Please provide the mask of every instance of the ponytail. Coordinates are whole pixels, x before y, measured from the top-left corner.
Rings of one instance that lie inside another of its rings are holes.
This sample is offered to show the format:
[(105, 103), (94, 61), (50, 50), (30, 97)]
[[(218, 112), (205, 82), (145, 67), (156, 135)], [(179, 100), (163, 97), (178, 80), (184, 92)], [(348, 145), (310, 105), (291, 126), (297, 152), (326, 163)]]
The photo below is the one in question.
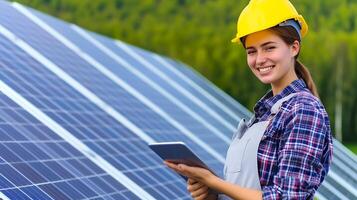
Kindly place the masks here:
[(296, 59), (295, 62), (295, 71), (298, 77), (299, 78), (303, 79), (308, 88), (311, 92), (312, 94), (318, 98), (320, 98), (319, 97), (316, 86), (309, 71), (301, 62)]

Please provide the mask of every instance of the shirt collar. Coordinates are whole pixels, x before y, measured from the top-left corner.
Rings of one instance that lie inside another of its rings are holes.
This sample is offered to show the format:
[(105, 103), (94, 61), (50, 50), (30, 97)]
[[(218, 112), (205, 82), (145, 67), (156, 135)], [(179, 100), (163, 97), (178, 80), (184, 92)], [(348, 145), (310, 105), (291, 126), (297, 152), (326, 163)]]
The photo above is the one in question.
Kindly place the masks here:
[(269, 111), (274, 104), (279, 100), (288, 95), (294, 93), (304, 90), (306, 90), (307, 87), (305, 83), (302, 79), (298, 79), (296, 80), (295, 80), (291, 83), (285, 88), (284, 87), (283, 91), (278, 94), (274, 96), (272, 90), (270, 90), (258, 101), (254, 107), (254, 110), (256, 114), (260, 115), (260, 113), (264, 112)]

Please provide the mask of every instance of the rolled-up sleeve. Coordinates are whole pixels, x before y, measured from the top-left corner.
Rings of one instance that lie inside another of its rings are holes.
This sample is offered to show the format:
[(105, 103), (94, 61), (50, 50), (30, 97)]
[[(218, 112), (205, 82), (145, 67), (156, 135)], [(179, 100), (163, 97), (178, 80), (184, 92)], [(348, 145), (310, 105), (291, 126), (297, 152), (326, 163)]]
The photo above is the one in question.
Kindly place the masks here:
[(304, 104), (300, 103), (293, 106), (291, 111), (283, 125), (281, 138), (279, 142), (278, 155), (278, 168), (277, 173), (273, 175), (273, 185), (263, 187), (263, 199), (308, 199), (312, 198), (317, 188), (320, 184), (324, 168), (322, 161), (325, 138), (329, 132), (329, 131), (324, 122), (324, 115), (314, 106), (306, 103)]

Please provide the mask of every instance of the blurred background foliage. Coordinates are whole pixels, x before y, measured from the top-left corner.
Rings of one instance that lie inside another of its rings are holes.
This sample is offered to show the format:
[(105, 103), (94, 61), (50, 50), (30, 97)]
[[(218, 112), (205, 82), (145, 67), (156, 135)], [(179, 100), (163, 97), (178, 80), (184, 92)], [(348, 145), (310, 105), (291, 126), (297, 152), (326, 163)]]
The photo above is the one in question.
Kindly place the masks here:
[[(251, 110), (258, 99), (269, 89), (269, 85), (263, 85), (256, 79), (247, 66), (244, 48), (229, 42), (235, 36), (237, 16), (249, 0), (236, 1), (232, 0), (76, 0), (18, 0), (18, 2), (50, 14), (88, 29), (179, 60), (193, 67), (211, 81)], [(319, 90), (320, 97), (330, 116), (332, 127), (336, 133), (335, 126), (336, 105), (342, 105), (342, 129), (344, 142), (357, 142), (357, 79), (357, 0), (290, 0), (303, 16), (309, 25), (309, 32), (303, 41), (300, 59), (310, 70)], [(341, 99), (336, 95), (337, 91), (341, 91)]]

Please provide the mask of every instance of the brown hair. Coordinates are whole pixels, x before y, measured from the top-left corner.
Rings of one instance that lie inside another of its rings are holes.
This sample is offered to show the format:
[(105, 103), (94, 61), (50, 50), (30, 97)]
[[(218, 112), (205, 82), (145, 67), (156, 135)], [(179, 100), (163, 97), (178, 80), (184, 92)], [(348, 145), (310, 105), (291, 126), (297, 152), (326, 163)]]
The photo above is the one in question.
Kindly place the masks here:
[[(314, 96), (319, 97), (316, 86), (308, 69), (298, 60), (299, 52), (295, 57), (295, 63), (294, 68), (295, 66), (295, 72), (299, 78), (303, 79), (308, 88)], [(299, 36), (297, 32), (293, 27), (289, 26), (276, 26), (269, 29), (279, 36), (286, 44), (291, 45), (297, 40), (301, 45), (301, 41)], [(245, 47), (245, 43), (246, 37), (241, 37), (241, 41), (244, 47)]]

